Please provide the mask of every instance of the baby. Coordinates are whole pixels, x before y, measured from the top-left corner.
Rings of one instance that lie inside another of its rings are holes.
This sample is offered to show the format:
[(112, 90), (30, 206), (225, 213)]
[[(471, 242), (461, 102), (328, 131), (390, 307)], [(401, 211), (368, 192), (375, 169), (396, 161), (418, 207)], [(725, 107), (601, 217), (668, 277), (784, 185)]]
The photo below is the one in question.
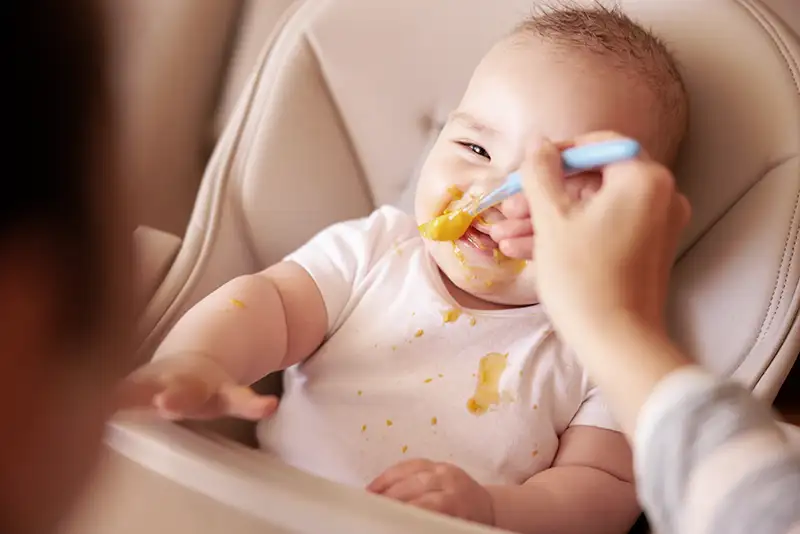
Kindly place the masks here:
[[(561, 7), (536, 14), (490, 50), (475, 71), (465, 95), (443, 129), (422, 170), (416, 195), (415, 218), (391, 207), (382, 207), (365, 219), (341, 223), (324, 230), (282, 262), (259, 273), (231, 280), (191, 309), (167, 337), (154, 360), (131, 377), (132, 390), (167, 417), (198, 418), (228, 415), (261, 420), (258, 433), (262, 447), (300, 469), (418, 506), (520, 532), (625, 533), (639, 514), (632, 482), (630, 450), (589, 379), (554, 332), (537, 298), (532, 266), (519, 257), (518, 242), (499, 239), (493, 225), (506, 219), (502, 208), (490, 210), (455, 243), (422, 240), (416, 226), (489, 191), (520, 166), (527, 143), (537, 136), (566, 141), (597, 130), (613, 130), (640, 141), (651, 157), (667, 163), (674, 159), (685, 130), (687, 106), (684, 88), (670, 55), (657, 39), (616, 10)], [(286, 369), (280, 409), (275, 398), (259, 396), (245, 386), (278, 369)], [(585, 173), (569, 180), (570, 192), (579, 198), (599, 188), (598, 173)]]

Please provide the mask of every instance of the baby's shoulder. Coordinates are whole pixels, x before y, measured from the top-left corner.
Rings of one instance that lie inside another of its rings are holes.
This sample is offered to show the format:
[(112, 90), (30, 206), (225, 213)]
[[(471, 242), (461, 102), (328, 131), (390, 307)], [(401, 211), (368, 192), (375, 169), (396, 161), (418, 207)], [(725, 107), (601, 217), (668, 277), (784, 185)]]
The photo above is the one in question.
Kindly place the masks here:
[(375, 210), (369, 217), (370, 226), (379, 227), (383, 232), (384, 236), (392, 238), (393, 242), (419, 237), (417, 225), (414, 216), (396, 207), (389, 205), (383, 205)]

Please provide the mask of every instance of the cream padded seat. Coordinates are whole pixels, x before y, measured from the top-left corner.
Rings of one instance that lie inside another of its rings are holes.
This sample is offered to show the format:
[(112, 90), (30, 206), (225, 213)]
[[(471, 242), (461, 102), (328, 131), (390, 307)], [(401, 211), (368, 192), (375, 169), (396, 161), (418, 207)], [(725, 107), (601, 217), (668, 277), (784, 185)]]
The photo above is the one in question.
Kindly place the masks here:
[[(142, 318), (143, 355), (150, 354), (180, 314), (224, 281), (272, 264), (329, 223), (368, 214), (375, 206), (388, 203), (409, 209), (416, 172), (445, 117), (459, 99), (473, 67), (487, 48), (530, 11), (532, 0), (454, 0), (386, 2), (367, 0), (311, 0), (301, 3), (278, 35), (266, 45), (248, 85), (239, 99), (207, 169), (182, 247)], [(720, 373), (733, 376), (770, 402), (796, 360), (800, 345), (800, 44), (796, 35), (757, 0), (626, 0), (622, 7), (665, 39), (679, 58), (692, 100), (690, 135), (677, 170), (680, 184), (694, 205), (694, 213), (675, 272), (670, 317), (675, 338), (701, 361)], [(478, 531), (474, 527), (396, 506), (294, 471), (220, 437), (209, 437), (171, 424), (138, 418), (113, 424), (109, 443), (124, 455), (202, 493), (292, 532), (342, 531)]]

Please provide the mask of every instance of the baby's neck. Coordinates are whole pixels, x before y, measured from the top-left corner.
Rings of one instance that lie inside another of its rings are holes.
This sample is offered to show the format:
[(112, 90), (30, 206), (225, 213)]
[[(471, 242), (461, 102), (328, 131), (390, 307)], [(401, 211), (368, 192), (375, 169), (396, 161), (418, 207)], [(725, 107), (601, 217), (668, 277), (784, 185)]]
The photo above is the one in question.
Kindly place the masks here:
[(463, 308), (479, 310), (499, 310), (510, 309), (518, 307), (493, 303), (479, 298), (465, 291), (458, 287), (443, 273), (439, 271), (441, 277), (448, 292), (457, 303)]

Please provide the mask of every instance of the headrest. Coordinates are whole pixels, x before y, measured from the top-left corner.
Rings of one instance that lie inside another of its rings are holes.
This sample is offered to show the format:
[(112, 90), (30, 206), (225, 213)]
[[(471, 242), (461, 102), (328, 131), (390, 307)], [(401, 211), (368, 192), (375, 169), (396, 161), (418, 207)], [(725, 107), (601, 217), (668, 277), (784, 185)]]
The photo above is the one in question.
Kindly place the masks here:
[[(767, 382), (780, 385), (798, 351), (800, 184), (800, 50), (796, 36), (758, 1), (626, 0), (619, 3), (627, 13), (661, 37), (673, 51), (681, 67), (691, 99), (690, 133), (676, 170), (680, 185), (695, 208), (676, 270), (672, 322), (676, 338), (703, 361), (721, 373), (732, 374), (770, 397), (776, 392), (761, 384), (766, 372), (783, 374)], [(485, 51), (531, 11), (532, 0), (456, 0), (380, 2), (369, 0), (322, 0), (304, 3), (284, 28), (255, 79), (249, 103), (241, 102), (243, 144), (234, 150), (246, 152), (242, 182), (245, 220), (284, 209), (290, 188), (316, 192), (320, 199), (308, 200), (307, 212), (326, 210), (344, 184), (330, 184), (315, 174), (346, 168), (342, 154), (356, 155), (353, 174), (360, 173), (372, 204), (395, 203), (409, 208), (415, 174), (444, 120), (460, 99), (471, 73)], [(261, 233), (275, 231), (250, 221), (248, 226), (258, 256), (269, 259), (286, 241), (263, 239)], [(269, 180), (289, 158), (308, 167), (307, 173), (285, 173), (291, 184)], [(341, 206), (364, 205), (363, 197), (348, 193), (340, 194)], [(265, 188), (279, 191), (281, 201), (269, 202)], [(291, 140), (284, 139), (290, 128), (297, 132)]]

